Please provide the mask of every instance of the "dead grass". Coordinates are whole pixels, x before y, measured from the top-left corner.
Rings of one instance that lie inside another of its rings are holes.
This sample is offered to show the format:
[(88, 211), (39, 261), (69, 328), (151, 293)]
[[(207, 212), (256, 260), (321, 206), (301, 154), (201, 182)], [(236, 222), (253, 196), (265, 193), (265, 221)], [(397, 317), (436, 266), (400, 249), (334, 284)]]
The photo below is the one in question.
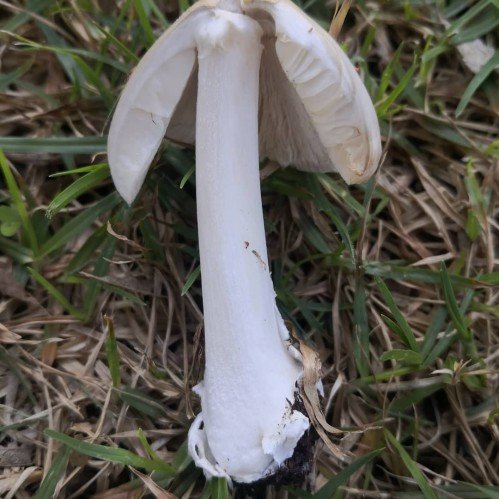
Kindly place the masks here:
[[(270, 260), (280, 308), (297, 335), (320, 352), (325, 390), (324, 411), (328, 424), (351, 431), (330, 438), (347, 457), (342, 459), (324, 444), (318, 444), (312, 485), (317, 497), (440, 497), (493, 498), (499, 495), (499, 355), (497, 246), (499, 119), (497, 72), (481, 70), (484, 81), (457, 116), (456, 109), (474, 76), (455, 42), (480, 39), (497, 48), (497, 7), (484, 0), (472, 4), (457, 0), (450, 2), (357, 2), (350, 9), (339, 37), (358, 66), (378, 106), (387, 156), (374, 184), (347, 189), (336, 177), (275, 170), (270, 165), (261, 172)], [(4, 182), (0, 187), (0, 495), (11, 498), (44, 497), (225, 497), (225, 484), (208, 484), (186, 457), (184, 442), (189, 425), (200, 404), (190, 388), (202, 377), (203, 354), (201, 297), (199, 284), (192, 152), (165, 145), (138, 201), (129, 210), (115, 194), (105, 165), (72, 174), (74, 168), (104, 162), (106, 125), (125, 76), (152, 41), (179, 12), (175, 2), (42, 1), (0, 3), (0, 145), (8, 159), (1, 159)], [(325, 24), (334, 9), (319, 2), (308, 2), (308, 11)], [(305, 492), (268, 490), (268, 497), (294, 497)], [(130, 461), (124, 466), (126, 449), (148, 461)], [(468, 46), (475, 62), (481, 48)], [(75, 438), (61, 443), (61, 433)]]

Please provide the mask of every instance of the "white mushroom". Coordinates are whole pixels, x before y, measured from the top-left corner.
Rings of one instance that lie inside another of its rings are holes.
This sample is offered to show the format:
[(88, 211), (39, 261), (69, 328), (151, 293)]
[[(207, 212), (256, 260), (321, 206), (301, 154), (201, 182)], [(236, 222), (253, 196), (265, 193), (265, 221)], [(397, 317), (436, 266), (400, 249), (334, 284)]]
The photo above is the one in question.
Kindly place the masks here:
[(205, 0), (194, 5), (155, 43), (132, 74), (118, 103), (111, 126), (108, 145), (109, 162), (116, 187), (129, 204), (135, 199), (163, 136), (184, 143), (195, 143), (198, 224), (205, 328), (206, 362), (204, 381), (194, 388), (201, 398), (202, 410), (189, 431), (189, 452), (208, 477), (219, 476), (242, 482), (252, 482), (275, 472), (293, 453), (296, 445), (309, 427), (308, 417), (292, 407), (296, 399), (297, 382), (303, 372), (299, 355), (290, 344), (288, 332), (277, 309), (267, 256), (259, 180), (259, 155), (309, 171), (338, 171), (348, 183), (363, 181), (377, 168), (381, 151), (379, 129), (373, 105), (355, 69), (333, 39), (288, 0), (267, 1)]

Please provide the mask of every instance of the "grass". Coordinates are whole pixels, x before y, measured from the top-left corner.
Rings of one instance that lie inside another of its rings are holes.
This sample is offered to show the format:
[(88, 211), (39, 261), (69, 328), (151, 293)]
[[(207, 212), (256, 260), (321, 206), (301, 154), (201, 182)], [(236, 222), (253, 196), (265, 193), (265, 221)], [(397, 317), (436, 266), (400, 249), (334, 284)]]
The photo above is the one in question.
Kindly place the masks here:
[[(499, 321), (497, 253), (499, 126), (497, 1), (429, 0), (379, 2), (375, 0), (341, 8), (332, 28), (361, 73), (380, 117), (386, 156), (378, 177), (367, 185), (348, 188), (335, 176), (262, 168), (262, 189), (272, 273), (281, 312), (300, 337), (318, 351), (322, 360), (325, 421), (347, 433), (329, 436), (346, 456), (343, 460), (319, 442), (311, 490), (267, 490), (267, 497), (499, 498)], [(188, 5), (187, 1), (129, 0), (121, 2), (14, 0), (0, 3), (0, 150), (0, 469), (0, 494), (10, 497), (176, 497), (225, 498), (233, 494), (223, 480), (206, 481), (187, 456), (185, 436), (200, 402), (190, 389), (203, 376), (202, 320), (192, 151), (164, 143), (138, 200), (129, 209), (114, 191), (105, 157), (106, 132), (113, 107), (129, 72), (154, 40)], [(319, 0), (307, 0), (300, 5), (328, 29), (334, 6)], [(481, 67), (471, 69), (483, 50), (482, 41), (490, 47)]]

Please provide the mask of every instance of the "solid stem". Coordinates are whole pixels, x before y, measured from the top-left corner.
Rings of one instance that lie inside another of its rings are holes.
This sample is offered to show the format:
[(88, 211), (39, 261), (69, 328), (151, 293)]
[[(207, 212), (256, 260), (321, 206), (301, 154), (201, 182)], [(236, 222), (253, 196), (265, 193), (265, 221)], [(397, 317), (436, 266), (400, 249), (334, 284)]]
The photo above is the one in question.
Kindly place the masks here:
[[(295, 399), (295, 384), (303, 368), (290, 354), (283, 338), (288, 334), (276, 308), (275, 296), (268, 266), (259, 177), (258, 124), (258, 97), (261, 29), (257, 22), (241, 14), (216, 9), (210, 21), (202, 26), (197, 40), (199, 63), (196, 132), (196, 177), (198, 222), (204, 316), (206, 365), (204, 381), (198, 390), (201, 396), (203, 429), (199, 423), (190, 433), (191, 454), (203, 453), (215, 468), (209, 469), (198, 461), (208, 474), (216, 474), (247, 482), (256, 480), (292, 454), (296, 442), (308, 426), (308, 420), (296, 411), (292, 413), (289, 406)], [(208, 448), (201, 451), (195, 432), (204, 432), (205, 444)]]

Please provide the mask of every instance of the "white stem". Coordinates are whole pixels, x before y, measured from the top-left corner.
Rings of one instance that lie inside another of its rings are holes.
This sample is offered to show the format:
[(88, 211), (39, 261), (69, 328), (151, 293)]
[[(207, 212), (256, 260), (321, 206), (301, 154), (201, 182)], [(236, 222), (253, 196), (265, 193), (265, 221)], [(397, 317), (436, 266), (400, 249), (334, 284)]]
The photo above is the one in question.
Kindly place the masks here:
[(293, 453), (294, 447), (309, 425), (308, 418), (289, 407), (295, 401), (295, 384), (302, 372), (302, 367), (291, 355), (282, 337), (288, 336), (275, 304), (275, 296), (268, 266), (259, 177), (258, 124), (258, 97), (261, 29), (257, 22), (242, 14), (215, 9), (211, 20), (202, 26), (197, 40), (199, 64), (196, 130), (196, 176), (198, 223), (204, 312), (206, 365), (204, 382), (196, 389), (201, 396), (202, 412), (189, 433), (189, 449), (196, 463), (204, 468), (207, 475), (223, 476), (243, 482), (252, 482), (273, 471)]

